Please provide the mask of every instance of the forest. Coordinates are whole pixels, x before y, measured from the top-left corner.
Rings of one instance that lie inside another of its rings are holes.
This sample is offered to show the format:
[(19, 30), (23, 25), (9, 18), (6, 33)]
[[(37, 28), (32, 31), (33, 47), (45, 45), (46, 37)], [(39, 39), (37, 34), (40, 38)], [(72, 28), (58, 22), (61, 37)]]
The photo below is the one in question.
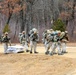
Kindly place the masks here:
[(24, 30), (25, 30), (27, 34), (28, 34), (31, 29), (33, 28), (37, 28), (39, 33), (40, 40), (40, 42), (42, 38), (42, 34), (45, 29), (51, 29), (53, 25), (53, 22), (57, 20), (57, 19), (61, 19), (64, 23), (66, 27), (67, 32), (68, 31), (70, 42), (76, 42), (76, 0), (0, 0), (0, 35), (2, 35), (3, 31), (5, 26), (8, 25), (10, 29), (10, 33), (9, 34), (13, 42), (18, 42), (18, 37), (19, 33), (23, 31)]

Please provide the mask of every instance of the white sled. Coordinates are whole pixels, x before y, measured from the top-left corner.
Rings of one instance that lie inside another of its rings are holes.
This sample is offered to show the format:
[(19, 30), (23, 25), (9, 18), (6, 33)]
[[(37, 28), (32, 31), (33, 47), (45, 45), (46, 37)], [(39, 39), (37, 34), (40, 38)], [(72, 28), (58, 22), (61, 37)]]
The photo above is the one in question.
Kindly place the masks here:
[(14, 45), (16, 46), (9, 46), (7, 50), (7, 53), (23, 53), (24, 51), (24, 47), (19, 45)]

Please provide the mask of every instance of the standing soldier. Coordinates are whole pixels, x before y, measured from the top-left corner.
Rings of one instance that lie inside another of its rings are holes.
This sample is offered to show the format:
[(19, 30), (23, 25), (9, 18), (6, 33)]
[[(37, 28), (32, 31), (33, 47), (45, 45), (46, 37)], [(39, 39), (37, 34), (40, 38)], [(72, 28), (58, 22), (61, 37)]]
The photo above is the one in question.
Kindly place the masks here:
[(2, 44), (2, 40), (4, 35), (3, 33), (0, 37), (0, 41)]
[(11, 46), (10, 37), (8, 36), (8, 32), (5, 32), (4, 36), (3, 36), (2, 40), (4, 44), (4, 53), (7, 54), (8, 52), (7, 53), (8, 46), (8, 42)]
[(21, 37), (22, 33), (19, 33), (19, 36), (18, 36), (20, 44), (22, 44)]
[(26, 50), (26, 52), (29, 52), (28, 47), (28, 43), (27, 34), (26, 36), (25, 31), (22, 31), (21, 39), (21, 43), (23, 47), (24, 46)]
[(64, 32), (62, 32), (61, 35), (61, 43), (62, 49), (62, 53), (67, 53), (66, 50), (66, 43), (69, 41), (68, 36), (68, 32), (66, 31)]
[(52, 50), (50, 54), (51, 55), (53, 55), (55, 51), (56, 47), (58, 50), (58, 55), (62, 55), (61, 49), (61, 45), (60, 38), (61, 31), (56, 31), (53, 33), (52, 46)]
[(36, 28), (34, 28), (30, 31), (32, 32), (29, 37), (30, 41), (31, 50), (30, 53), (32, 53), (32, 49), (34, 49), (34, 53), (38, 53), (36, 50), (37, 43), (39, 40), (39, 38), (38, 33)]
[(51, 38), (52, 40), (51, 33), (53, 33), (49, 30), (46, 30), (43, 34), (43, 39), (42, 40), (44, 44), (46, 52), (45, 53), (46, 55), (49, 54), (49, 50), (51, 46)]

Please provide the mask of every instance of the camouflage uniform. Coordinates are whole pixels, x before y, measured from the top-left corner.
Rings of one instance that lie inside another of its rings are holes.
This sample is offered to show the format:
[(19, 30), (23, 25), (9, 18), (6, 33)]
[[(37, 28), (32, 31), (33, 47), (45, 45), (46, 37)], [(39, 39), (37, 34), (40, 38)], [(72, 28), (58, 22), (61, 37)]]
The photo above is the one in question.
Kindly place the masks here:
[(2, 34), (0, 38), (0, 42), (2, 43), (2, 40), (4, 36), (4, 34)]
[(58, 32), (55, 31), (52, 35), (53, 35), (52, 44), (51, 49), (52, 47), (52, 51), (50, 52), (50, 56), (51, 55), (55, 54), (55, 50), (57, 47), (58, 51), (58, 55), (62, 55), (61, 51), (61, 47), (60, 36), (60, 31)]
[(10, 37), (8, 36), (8, 32), (5, 32), (4, 37), (3, 35), (2, 41), (4, 44), (4, 53), (7, 54), (8, 52), (7, 53), (8, 46), (8, 42), (11, 46)]
[(66, 53), (66, 44), (69, 40), (68, 37), (68, 32), (66, 31), (64, 32), (62, 32), (61, 35), (61, 43), (62, 49), (62, 53)]
[(19, 33), (19, 36), (18, 36), (20, 44), (22, 44), (21, 37), (22, 33)]
[(30, 51), (28, 49), (28, 43), (27, 34), (26, 36), (25, 31), (23, 31), (21, 37), (21, 41), (22, 47), (23, 45), (26, 50), (26, 52)]
[(46, 49), (45, 53), (46, 55), (49, 54), (49, 50), (51, 46), (51, 42), (52, 44), (51, 39), (52, 39), (51, 35), (51, 31), (50, 30), (46, 30), (43, 34), (43, 39), (42, 40), (45, 47), (45, 51)]
[(31, 50), (30, 53), (32, 53), (32, 49), (34, 49), (34, 53), (38, 53), (36, 50), (37, 43), (39, 40), (39, 36), (37, 32), (37, 29), (34, 28), (30, 31), (32, 32), (29, 37), (30, 41)]

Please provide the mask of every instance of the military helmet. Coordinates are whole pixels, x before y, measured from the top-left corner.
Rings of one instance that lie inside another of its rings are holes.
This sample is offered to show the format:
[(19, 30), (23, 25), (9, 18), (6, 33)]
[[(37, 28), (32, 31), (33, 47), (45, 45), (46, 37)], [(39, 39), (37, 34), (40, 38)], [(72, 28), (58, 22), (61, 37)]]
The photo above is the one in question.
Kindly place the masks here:
[(8, 35), (8, 32), (5, 32), (5, 35)]
[(47, 30), (47, 33), (51, 33), (51, 31), (49, 30)]
[(58, 33), (61, 33), (61, 31), (59, 30), (55, 31)]
[(34, 28), (31, 30), (35, 31), (38, 29)]
[(22, 31), (23, 35), (25, 32), (26, 31)]
[(52, 29), (49, 29), (51, 32), (55, 30)]
[(38, 32), (36, 28), (34, 28), (32, 29), (34, 33), (37, 33)]
[(65, 31), (65, 33), (68, 33), (68, 31)]

